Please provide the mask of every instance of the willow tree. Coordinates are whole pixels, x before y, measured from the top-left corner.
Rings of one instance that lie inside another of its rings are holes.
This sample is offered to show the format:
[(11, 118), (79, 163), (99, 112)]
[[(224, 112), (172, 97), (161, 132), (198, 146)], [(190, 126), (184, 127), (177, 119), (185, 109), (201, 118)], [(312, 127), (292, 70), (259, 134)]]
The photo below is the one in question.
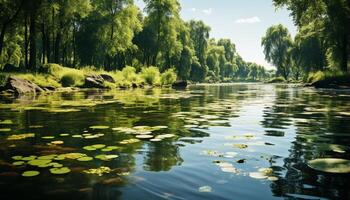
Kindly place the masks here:
[(262, 42), (261, 43), (264, 49), (265, 59), (269, 62), (273, 64), (277, 69), (277, 75), (281, 75), (282, 76), (287, 80), (290, 72), (289, 66), (290, 66), (288, 62), (286, 62), (290, 59), (288, 58), (289, 54), (288, 51), (292, 44), (292, 41), (291, 36), (287, 28), (280, 24), (278, 24), (267, 29), (266, 35), (262, 38)]
[(331, 67), (336, 67), (345, 72), (348, 68), (350, 41), (350, 34), (349, 30), (350, 24), (350, 0), (300, 0), (296, 1), (286, 0), (273, 0), (276, 7), (280, 7), (284, 6), (291, 11), (291, 15), (295, 23), (298, 27), (300, 29), (313, 23), (322, 22), (322, 27), (318, 28), (322, 32), (321, 39), (325, 41), (327, 45), (328, 62)]
[(131, 0), (100, 0), (96, 2), (97, 11), (102, 19), (101, 25), (98, 30), (99, 40), (99, 50), (105, 53), (106, 59), (104, 64), (107, 69), (111, 70), (117, 68), (113, 65), (122, 65), (122, 68), (125, 64), (125, 52), (129, 49), (134, 47), (132, 40), (133, 40), (135, 33), (140, 32), (142, 26), (139, 17), (139, 9), (135, 6)]
[(145, 26), (149, 27), (150, 35), (155, 43), (155, 49), (153, 49), (152, 61), (151, 65), (157, 65), (157, 60), (160, 56), (162, 57), (161, 61), (164, 61), (165, 68), (168, 68), (172, 64), (170, 58), (175, 54), (177, 54), (182, 50), (181, 43), (178, 39), (178, 31), (180, 27), (181, 21), (179, 16), (180, 8), (180, 3), (176, 0), (145, 0), (146, 5), (145, 10), (147, 12), (148, 16), (145, 21)]

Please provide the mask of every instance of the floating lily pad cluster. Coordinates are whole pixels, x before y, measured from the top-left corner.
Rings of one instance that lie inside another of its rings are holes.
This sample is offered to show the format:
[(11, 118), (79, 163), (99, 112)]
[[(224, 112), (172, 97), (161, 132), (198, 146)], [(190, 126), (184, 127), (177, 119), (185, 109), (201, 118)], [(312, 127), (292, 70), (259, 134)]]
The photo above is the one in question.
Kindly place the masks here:
[[(136, 126), (132, 128), (124, 127), (122, 127), (112, 128), (112, 130), (120, 132), (127, 134), (133, 134), (138, 139), (148, 139), (153, 142), (158, 142), (163, 140), (164, 139), (175, 137), (175, 135), (173, 134), (165, 134), (155, 135), (154, 136), (153, 131), (157, 131), (168, 128), (167, 126)], [(120, 142), (121, 144), (125, 144), (138, 142), (138, 140), (125, 140)]]
[(82, 171), (85, 173), (90, 174), (95, 174), (99, 176), (103, 176), (102, 175), (107, 173), (107, 174), (111, 172), (112, 170), (108, 167), (102, 166), (98, 168), (93, 168), (86, 170)]
[(227, 120), (223, 119), (220, 118), (223, 118), (219, 115), (216, 115), (217, 113), (214, 115), (204, 114), (195, 111), (193, 112), (178, 112), (173, 114), (172, 117), (182, 119), (185, 123), (184, 128), (190, 129), (194, 128), (205, 129), (209, 127), (210, 126), (216, 126), (220, 125), (224, 126), (227, 125)]
[(101, 150), (103, 152), (109, 152), (111, 151), (120, 149), (122, 147), (114, 146), (107, 146), (103, 144), (95, 144), (93, 145), (85, 146), (82, 148), (88, 151), (92, 151)]
[[(13, 156), (12, 159), (14, 160), (13, 165), (17, 166), (21, 166), (28, 165), (33, 167), (44, 168), (50, 168), (49, 171), (53, 174), (65, 174), (71, 172), (71, 170), (67, 167), (63, 166), (63, 164), (57, 162), (67, 159), (76, 160), (82, 162), (92, 161), (94, 158), (82, 153), (66, 153), (64, 154), (53, 154), (41, 156), (32, 155), (30, 156)], [(109, 161), (118, 157), (118, 155), (113, 155), (101, 154), (94, 157), (97, 159), (104, 161)], [(26, 177), (29, 177), (38, 175), (41, 172), (35, 171), (25, 171), (22, 175)], [(96, 145), (93, 147), (102, 148), (106, 145)]]

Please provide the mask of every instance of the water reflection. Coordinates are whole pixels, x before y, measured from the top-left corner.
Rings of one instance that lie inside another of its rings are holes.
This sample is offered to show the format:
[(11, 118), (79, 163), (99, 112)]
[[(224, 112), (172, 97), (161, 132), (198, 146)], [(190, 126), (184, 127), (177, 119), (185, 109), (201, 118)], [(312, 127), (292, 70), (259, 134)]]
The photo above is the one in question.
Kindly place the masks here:
[[(65, 92), (36, 96), (23, 96), (18, 99), (0, 95), (0, 129), (11, 129), (0, 133), (0, 191), (6, 197), (16, 198), (49, 199), (155, 199), (229, 199), (234, 195), (247, 199), (269, 199), (274, 196), (293, 199), (326, 198), (350, 199), (348, 188), (350, 175), (336, 175), (317, 172), (307, 167), (307, 161), (322, 157), (333, 157), (350, 159), (350, 113), (350, 93), (345, 91), (319, 91), (288, 85), (235, 84), (223, 86), (193, 86), (186, 90), (177, 91), (170, 89), (141, 89), (117, 91), (96, 91)], [(82, 153), (94, 158), (91, 162), (81, 162), (75, 159), (56, 160), (61, 164), (70, 168), (71, 172), (64, 175), (52, 175), (48, 169), (27, 165), (13, 165), (13, 156), (48, 155), (59, 155), (73, 153)], [(114, 149), (87, 151), (84, 147), (98, 144), (115, 147)], [(22, 172), (29, 170), (39, 170), (41, 175), (29, 178), (21, 177)], [(197, 190), (202, 186), (211, 186), (212, 192), (204, 194)], [(34, 137), (9, 140), (10, 135), (15, 138), (28, 133), (34, 133)], [(101, 155), (118, 155), (115, 159), (100, 160)], [(88, 174), (83, 171), (92, 170), (99, 170), (100, 174)], [(91, 126), (106, 126), (106, 129), (90, 129)], [(261, 192), (254, 194), (250, 193), (252, 186)]]

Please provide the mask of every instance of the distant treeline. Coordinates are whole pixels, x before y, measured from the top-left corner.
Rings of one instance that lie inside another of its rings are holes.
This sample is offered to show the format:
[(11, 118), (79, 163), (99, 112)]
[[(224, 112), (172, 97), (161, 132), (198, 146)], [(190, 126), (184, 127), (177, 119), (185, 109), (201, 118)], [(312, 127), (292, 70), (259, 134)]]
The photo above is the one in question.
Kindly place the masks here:
[(1, 9), (0, 20), (1, 29), (0, 44), (0, 63), (2, 67), (7, 63), (17, 66), (26, 71), (35, 71), (41, 65), (47, 63), (55, 63), (74, 68), (81, 66), (92, 66), (109, 71), (120, 70), (127, 66), (134, 66), (139, 72), (143, 67), (156, 66), (161, 72), (174, 67), (180, 79), (196, 81), (200, 82), (205, 81), (260, 80), (270, 77), (272, 72), (267, 72), (263, 66), (244, 61), (236, 51), (235, 46), (229, 39), (214, 40), (209, 37), (210, 28), (201, 21), (192, 21), (186, 22), (181, 19), (179, 13), (181, 8), (178, 0), (144, 0), (146, 6), (143, 12), (131, 0), (2, 0), (0, 4)]

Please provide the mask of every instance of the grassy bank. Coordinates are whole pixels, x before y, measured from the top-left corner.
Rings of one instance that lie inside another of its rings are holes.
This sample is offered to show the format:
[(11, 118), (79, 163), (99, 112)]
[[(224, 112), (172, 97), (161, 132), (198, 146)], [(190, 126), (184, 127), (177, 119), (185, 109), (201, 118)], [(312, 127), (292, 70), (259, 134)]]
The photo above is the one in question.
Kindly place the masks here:
[(310, 73), (304, 80), (304, 82), (308, 84), (317, 88), (350, 88), (350, 74), (338, 71), (317, 71), (319, 72)]
[(164, 73), (160, 73), (158, 68), (154, 67), (143, 68), (141, 71), (137, 72), (135, 68), (130, 66), (126, 67), (121, 71), (108, 71), (97, 69), (93, 67), (84, 67), (77, 69), (70, 68), (61, 66), (57, 64), (46, 64), (39, 68), (38, 73), (30, 73), (12, 72), (2, 73), (0, 78), (3, 83), (6, 81), (6, 77), (13, 75), (32, 82), (43, 88), (48, 87), (60, 88), (61, 87), (84, 87), (86, 77), (91, 77), (105, 75), (112, 77), (113, 81), (104, 81), (103, 83), (106, 88), (123, 88), (145, 86), (147, 85), (152, 86), (161, 86), (170, 85), (176, 81), (177, 77), (173, 69), (167, 69)]

